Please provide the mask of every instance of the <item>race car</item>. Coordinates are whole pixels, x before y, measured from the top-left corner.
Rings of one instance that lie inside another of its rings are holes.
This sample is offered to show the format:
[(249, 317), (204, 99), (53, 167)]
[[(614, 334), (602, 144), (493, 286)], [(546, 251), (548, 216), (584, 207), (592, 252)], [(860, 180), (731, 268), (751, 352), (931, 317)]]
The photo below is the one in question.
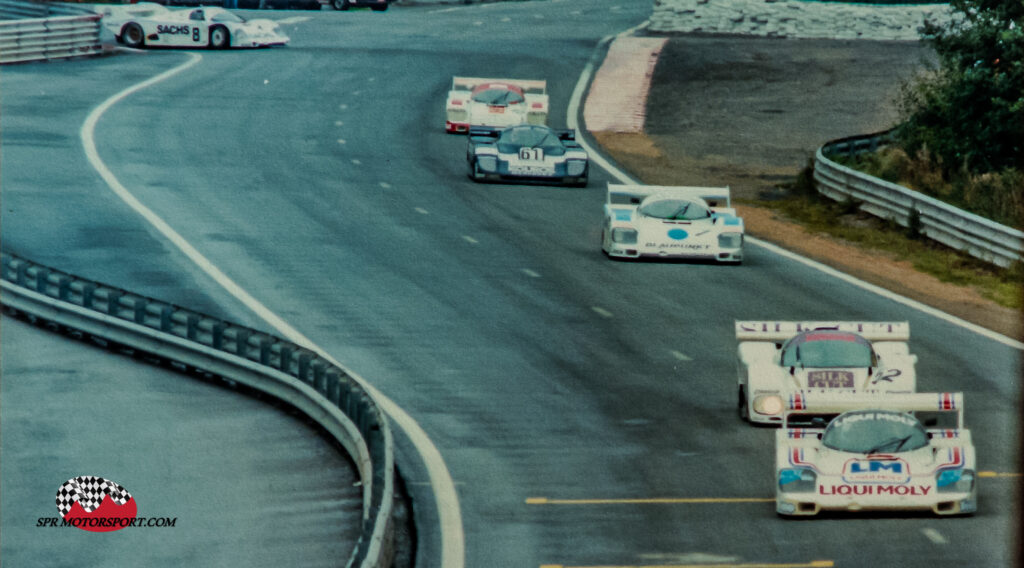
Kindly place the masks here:
[(103, 25), (114, 35), (117, 41), (133, 48), (149, 46), (196, 47), (225, 48), (232, 47), (261, 47), (287, 44), (289, 39), (272, 20), (266, 19), (247, 20), (223, 8), (206, 6), (192, 9), (173, 10), (152, 2), (143, 2), (138, 4), (103, 6), (97, 10), (102, 16)]
[(609, 184), (604, 209), (604, 221), (602, 229), (602, 250), (611, 258), (639, 258), (644, 257), (690, 259), (706, 259), (727, 263), (741, 263), (744, 229), (743, 221), (730, 205), (730, 188)]
[(975, 452), (969, 430), (963, 427), (963, 401), (961, 393), (924, 393), (892, 395), (882, 398), (865, 394), (817, 392), (790, 397), (787, 405), (783, 427), (776, 432), (776, 512), (782, 516), (811, 516), (825, 510), (856, 512), (874, 510), (924, 510), (940, 515), (964, 515), (976, 512), (977, 500)]
[(849, 391), (870, 392), (878, 396), (894, 393), (913, 393), (916, 388), (915, 364), (918, 358), (908, 352), (909, 324), (905, 322), (853, 322), (735, 321), (735, 333), (738, 340), (738, 408), (740, 417), (753, 423), (778, 424), (782, 423), (786, 400), (799, 393)]
[(451, 133), (467, 133), (471, 126), (484, 126), (503, 127), (523, 124), (546, 125), (548, 110), (548, 96), (546, 92), (546, 80), (493, 79), (462, 77), (453, 77), (452, 87), (448, 94), (446, 102), (446, 132)]
[(544, 125), (523, 124), (506, 128), (472, 127), (469, 132), (467, 154), (470, 178), (476, 181), (512, 181), (562, 184), (583, 187), (588, 183), (589, 165), (588, 153), (576, 142), (574, 130), (556, 130)]

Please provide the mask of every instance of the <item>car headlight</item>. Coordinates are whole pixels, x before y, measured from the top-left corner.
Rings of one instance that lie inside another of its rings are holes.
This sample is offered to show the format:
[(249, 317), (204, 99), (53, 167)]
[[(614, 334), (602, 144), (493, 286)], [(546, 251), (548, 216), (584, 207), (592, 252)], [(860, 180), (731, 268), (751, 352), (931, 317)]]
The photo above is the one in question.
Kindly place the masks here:
[(743, 241), (743, 233), (731, 232), (729, 233), (723, 233), (718, 236), (718, 243), (720, 248), (741, 248)]
[(805, 468), (797, 469), (783, 469), (778, 472), (778, 485), (780, 490), (786, 492), (800, 493), (813, 492), (816, 490), (816, 474), (813, 470)]
[(481, 170), (492, 172), (497, 169), (497, 158), (494, 156), (482, 156), (477, 158), (478, 164)]
[(974, 486), (974, 471), (967, 469), (947, 469), (936, 474), (936, 481), (937, 491), (941, 493), (968, 493), (972, 491)]
[(755, 397), (753, 404), (754, 411), (763, 415), (776, 415), (781, 413), (783, 409), (783, 402), (780, 396), (774, 395), (764, 395)]
[(569, 176), (579, 176), (583, 174), (586, 169), (586, 162), (581, 160), (568, 160), (566, 164), (567, 174)]
[(628, 228), (614, 228), (612, 231), (612, 241), (616, 243), (627, 244), (636, 244), (638, 236), (638, 232), (634, 229)]

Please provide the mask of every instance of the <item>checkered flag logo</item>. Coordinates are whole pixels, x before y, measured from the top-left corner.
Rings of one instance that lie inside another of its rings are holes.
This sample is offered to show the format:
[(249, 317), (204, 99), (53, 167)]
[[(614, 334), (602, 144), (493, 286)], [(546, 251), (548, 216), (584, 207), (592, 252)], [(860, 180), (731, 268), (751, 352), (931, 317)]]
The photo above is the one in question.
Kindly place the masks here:
[(133, 498), (126, 489), (114, 482), (101, 477), (89, 476), (81, 476), (73, 478), (62, 484), (56, 495), (56, 504), (62, 517), (66, 516), (71, 510), (75, 502), (79, 502), (84, 511), (90, 513), (99, 508), (105, 496), (109, 495), (116, 504), (124, 505)]

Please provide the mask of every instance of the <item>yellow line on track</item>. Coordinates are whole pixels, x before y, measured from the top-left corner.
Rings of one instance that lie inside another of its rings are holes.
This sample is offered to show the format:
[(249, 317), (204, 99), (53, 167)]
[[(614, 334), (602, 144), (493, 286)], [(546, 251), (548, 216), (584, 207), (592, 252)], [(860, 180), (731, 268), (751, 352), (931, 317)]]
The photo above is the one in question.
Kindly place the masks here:
[(759, 503), (774, 502), (775, 498), (642, 498), (620, 499), (551, 499), (544, 497), (532, 497), (525, 500), (527, 505), (601, 505), (624, 504), (704, 504), (727, 503)]
[(1019, 473), (1007, 472), (979, 471), (978, 473), (978, 477), (983, 478), (1014, 478), (1024, 476), (1024, 474)]

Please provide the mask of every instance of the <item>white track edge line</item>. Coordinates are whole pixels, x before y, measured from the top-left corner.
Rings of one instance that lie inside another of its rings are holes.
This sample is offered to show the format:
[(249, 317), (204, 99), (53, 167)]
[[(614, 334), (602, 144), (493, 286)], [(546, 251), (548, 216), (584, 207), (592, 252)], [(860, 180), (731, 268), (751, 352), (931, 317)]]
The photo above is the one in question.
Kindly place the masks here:
[(343, 369), (365, 388), (386, 413), (402, 428), (413, 443), (424, 462), (434, 491), (441, 527), (442, 540), (441, 565), (454, 568), (464, 568), (464, 534), (460, 508), (452, 477), (437, 448), (416, 421), (395, 403), (358, 375), (350, 371), (334, 358), (249, 294), (214, 265), (160, 217), (142, 203), (124, 187), (98, 156), (93, 135), (100, 117), (111, 107), (131, 94), (167, 79), (199, 63), (203, 56), (189, 52), (189, 61), (115, 94), (91, 111), (81, 129), (80, 137), (88, 160), (114, 193), (147, 221), (200, 268), (232, 295), (289, 340), (310, 349), (333, 364)]

